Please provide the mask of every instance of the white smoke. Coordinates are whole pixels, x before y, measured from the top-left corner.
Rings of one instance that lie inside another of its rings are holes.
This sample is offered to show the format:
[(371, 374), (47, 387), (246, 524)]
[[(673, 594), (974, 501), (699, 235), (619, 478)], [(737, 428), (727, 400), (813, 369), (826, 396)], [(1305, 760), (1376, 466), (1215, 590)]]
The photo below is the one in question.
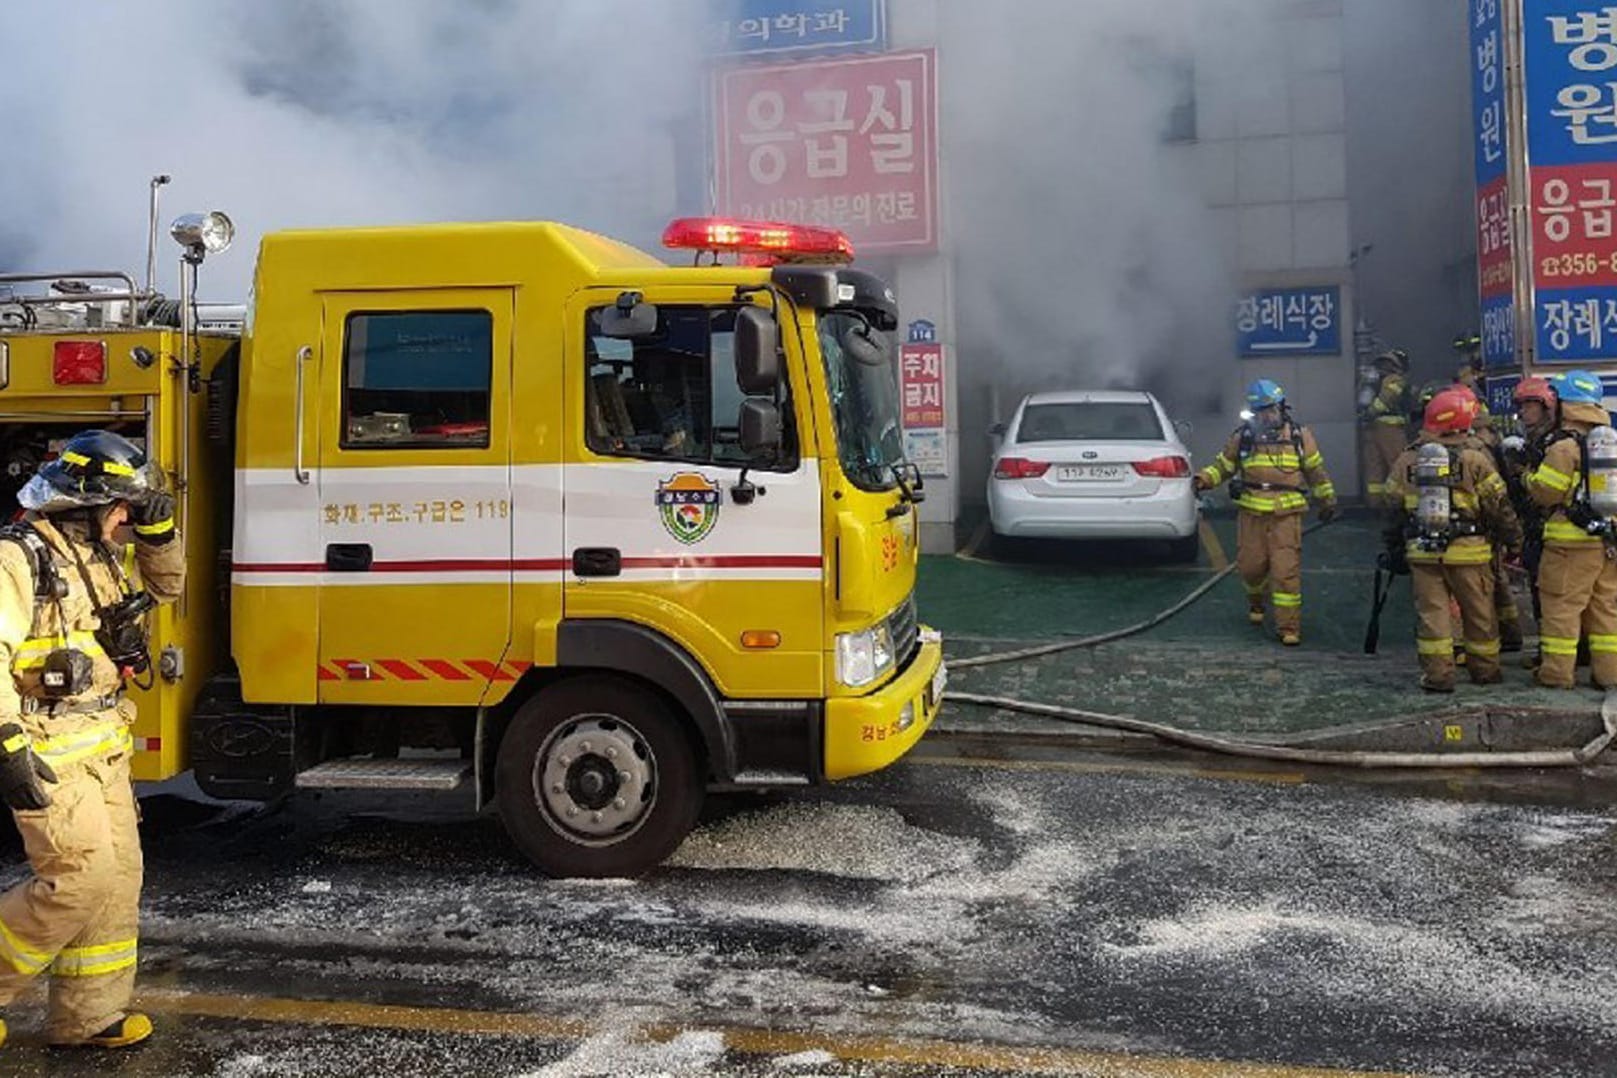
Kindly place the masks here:
[[(675, 140), (701, 114), (703, 19), (690, 6), (645, 0), (480, 0), (450, 4), (418, 0), (280, 0), (272, 4), (175, 0), (54, 2), (15, 0), (0, 7), (0, 39), (8, 43), (6, 73), (0, 88), (6, 167), (0, 170), (0, 267), (128, 268), (144, 266), (146, 183), (157, 172), (175, 176), (164, 196), (164, 219), (186, 210), (224, 208), (238, 223), (238, 246), (206, 268), (204, 298), (240, 298), (245, 293), (257, 240), (266, 231), (292, 227), (523, 218), (561, 219), (647, 244), (676, 209)], [(159, 255), (170, 291), (174, 251), (165, 238)]]

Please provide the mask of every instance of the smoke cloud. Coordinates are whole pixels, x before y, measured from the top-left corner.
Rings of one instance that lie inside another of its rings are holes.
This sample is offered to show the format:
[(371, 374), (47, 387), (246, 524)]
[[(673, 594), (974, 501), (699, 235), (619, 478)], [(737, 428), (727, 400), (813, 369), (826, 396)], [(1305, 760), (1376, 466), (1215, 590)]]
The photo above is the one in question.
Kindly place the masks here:
[[(238, 247), (209, 263), (203, 279), (204, 299), (244, 298), (258, 236), (279, 228), (453, 220), (556, 218), (652, 246), (681, 191), (675, 164), (703, 147), (678, 147), (684, 128), (700, 130), (702, 22), (687, 5), (628, 0), (470, 0), (452, 5), (422, 0), (280, 0), (272, 4), (163, 0), (133, 4), (104, 0), (73, 4), (20, 0), (0, 6), (0, 38), (10, 45), (0, 107), (8, 117), (0, 192), (9, 223), (0, 227), (0, 268), (143, 268), (147, 182), (157, 172), (175, 176), (164, 196), (164, 220), (186, 210), (224, 208), (238, 224)], [(172, 245), (160, 247), (161, 284), (173, 292)]]

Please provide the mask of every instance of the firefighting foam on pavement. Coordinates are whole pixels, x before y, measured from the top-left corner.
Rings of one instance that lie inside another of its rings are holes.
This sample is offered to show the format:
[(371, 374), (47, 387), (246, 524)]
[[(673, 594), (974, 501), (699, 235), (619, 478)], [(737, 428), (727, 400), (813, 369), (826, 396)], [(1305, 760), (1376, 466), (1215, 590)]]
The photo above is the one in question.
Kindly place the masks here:
[(0, 1073), (240, 1076), (385, 1073), (537, 1075), (1600, 1074), (1612, 1055), (1617, 893), (1617, 344), (1610, 118), (1600, 74), (1617, 66), (1617, 17), (1591, 0), (1184, 0), (978, 5), (942, 0), (743, 0), (235, 6), (156, 0), (151, 5), (10, 6), (0, 32), (32, 43), (7, 82), (12, 169), (0, 170), (0, 496), (13, 502), (0, 536), (0, 800)]

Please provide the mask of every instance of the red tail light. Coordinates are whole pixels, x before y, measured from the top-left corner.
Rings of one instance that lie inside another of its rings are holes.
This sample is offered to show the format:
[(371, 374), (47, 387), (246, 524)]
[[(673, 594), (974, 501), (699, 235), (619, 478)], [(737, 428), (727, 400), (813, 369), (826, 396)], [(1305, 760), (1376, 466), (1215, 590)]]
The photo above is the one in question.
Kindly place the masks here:
[(1160, 478), (1182, 478), (1190, 475), (1189, 462), (1187, 458), (1175, 455), (1134, 462), (1133, 467), (1139, 475)]
[(1042, 476), (1047, 472), (1050, 466), (1048, 462), (1037, 461), (1015, 457), (1003, 457), (996, 464), (994, 474), (995, 478), (1008, 480), (1034, 478)]
[(106, 380), (106, 344), (102, 341), (58, 341), (54, 343), (52, 375), (54, 384), (62, 385), (103, 384)]

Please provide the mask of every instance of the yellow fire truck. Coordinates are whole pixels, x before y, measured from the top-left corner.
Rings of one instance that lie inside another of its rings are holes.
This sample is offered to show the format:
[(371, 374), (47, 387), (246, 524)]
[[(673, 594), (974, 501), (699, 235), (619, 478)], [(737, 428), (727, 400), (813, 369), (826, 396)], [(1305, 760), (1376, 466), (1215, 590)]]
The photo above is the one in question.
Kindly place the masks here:
[(941, 640), (915, 616), (918, 474), (902, 457), (891, 342), (898, 314), (891, 289), (849, 263), (852, 247), (835, 231), (699, 218), (674, 222), (663, 240), (697, 264), (677, 267), (605, 237), (555, 223), (499, 223), (284, 232), (265, 237), (239, 327), (220, 326), (194, 301), (197, 265), (229, 242), (228, 217), (197, 214), (175, 223), (183, 251), (180, 301), (167, 302), (123, 273), (0, 275), (0, 422), (12, 491), (71, 433), (91, 426), (116, 430), (142, 443), (176, 488), (191, 578), (184, 600), (153, 615), (154, 687), (138, 692), (136, 777), (156, 781), (192, 768), (203, 791), (224, 798), (269, 800), (301, 787), (474, 788), (478, 806), (494, 804), (514, 842), (549, 875), (632, 875), (666, 858), (693, 825), (706, 791), (816, 784), (882, 768), (909, 750), (933, 721), (944, 687)]

